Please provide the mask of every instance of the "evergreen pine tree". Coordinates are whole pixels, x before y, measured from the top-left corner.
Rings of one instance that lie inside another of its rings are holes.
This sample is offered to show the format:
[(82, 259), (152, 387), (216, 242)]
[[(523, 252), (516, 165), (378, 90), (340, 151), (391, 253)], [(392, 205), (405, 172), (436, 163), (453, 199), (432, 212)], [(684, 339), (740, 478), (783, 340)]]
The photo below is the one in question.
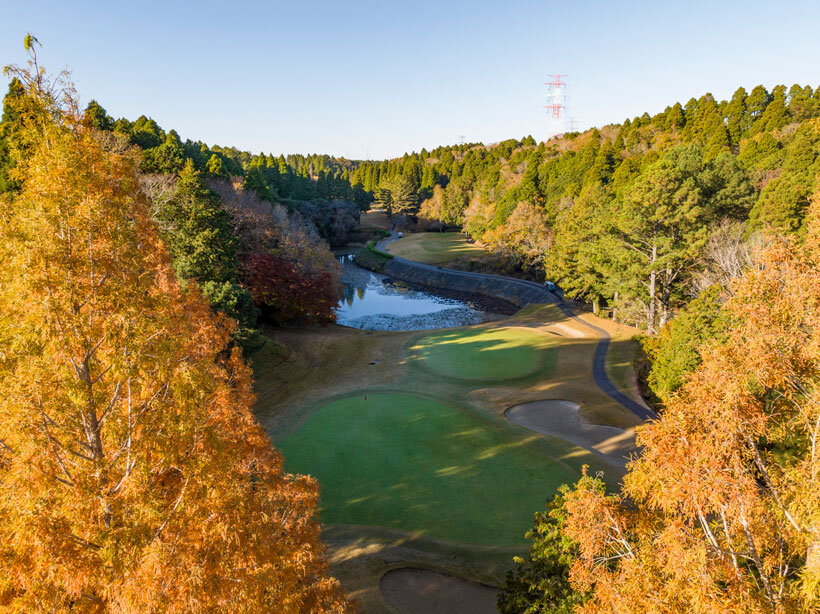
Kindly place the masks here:
[(223, 178), (227, 178), (228, 174), (225, 169), (221, 158), (214, 153), (209, 157), (205, 170), (207, 174), (213, 177)]
[(109, 116), (107, 114), (105, 110), (97, 101), (92, 99), (87, 106), (85, 111), (84, 118), (88, 125), (99, 130), (111, 130), (113, 126), (113, 119)]
[[(3, 101), (3, 111), (0, 123), (0, 194), (18, 189), (20, 185), (19, 181), (12, 178), (13, 170), (16, 165), (13, 149), (16, 145), (13, 141), (19, 129), (20, 117), (22, 110), (21, 100), (25, 93), (23, 86), (17, 78), (12, 78), (9, 84), (8, 91)], [(19, 142), (16, 146), (22, 146)]]

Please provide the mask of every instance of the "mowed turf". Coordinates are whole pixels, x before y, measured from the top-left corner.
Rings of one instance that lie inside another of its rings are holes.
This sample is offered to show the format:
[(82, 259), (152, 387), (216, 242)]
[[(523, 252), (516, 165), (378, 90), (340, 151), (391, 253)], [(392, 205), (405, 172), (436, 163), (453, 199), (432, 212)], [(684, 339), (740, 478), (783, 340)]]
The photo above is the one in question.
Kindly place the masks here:
[(484, 254), (484, 249), (468, 241), (462, 233), (429, 233), (423, 232), (408, 235), (386, 245), (386, 251), (396, 256), (428, 264), (442, 264), (461, 256), (479, 256)]
[(406, 393), (361, 393), (329, 403), (316, 411), (296, 433), (276, 445), (285, 457), (287, 471), (315, 475), (321, 487), (320, 518), (323, 523), (382, 526), (425, 534), (433, 537), (475, 544), (515, 545), (524, 543), (524, 533), (531, 528), (532, 516), (561, 484), (577, 480), (582, 462), (597, 466), (595, 459), (563, 441), (518, 433), (513, 429), (478, 418), (436, 401)]
[(493, 328), (473, 328), (441, 332), (422, 337), (411, 348), (411, 355), (424, 366), (444, 376), (472, 380), (498, 381), (527, 376), (544, 367), (554, 367), (556, 358), (556, 342), (545, 335), (524, 328), (508, 327)]

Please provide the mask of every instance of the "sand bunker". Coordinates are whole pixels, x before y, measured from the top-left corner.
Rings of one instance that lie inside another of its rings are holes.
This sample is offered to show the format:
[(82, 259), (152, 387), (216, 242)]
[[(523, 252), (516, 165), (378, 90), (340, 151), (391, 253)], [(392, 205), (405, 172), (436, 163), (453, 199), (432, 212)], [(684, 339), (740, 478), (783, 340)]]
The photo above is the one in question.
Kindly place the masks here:
[(549, 324), (549, 328), (555, 329), (560, 336), (563, 336), (575, 338), (582, 338), (587, 336), (586, 332), (581, 331), (566, 324), (560, 323), (554, 323), (550, 325)]
[(499, 591), (494, 588), (426, 570), (407, 568), (402, 568), (387, 572), (380, 580), (380, 590), (384, 598), (388, 603), (406, 614), (497, 614), (496, 599)]
[(590, 424), (579, 414), (579, 404), (566, 400), (543, 400), (517, 405), (509, 408), (505, 413), (505, 417), (512, 422), (540, 433), (560, 437), (574, 444), (597, 453), (618, 466), (624, 466), (630, 454), (636, 451), (634, 433), (617, 427)]

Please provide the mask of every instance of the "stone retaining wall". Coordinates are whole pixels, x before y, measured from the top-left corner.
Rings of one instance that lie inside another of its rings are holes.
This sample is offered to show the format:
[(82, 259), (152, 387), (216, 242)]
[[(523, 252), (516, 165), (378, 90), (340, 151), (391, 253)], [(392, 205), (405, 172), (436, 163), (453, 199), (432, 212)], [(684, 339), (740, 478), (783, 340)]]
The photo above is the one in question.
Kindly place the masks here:
[(401, 259), (395, 258), (386, 263), (383, 273), (394, 278), (412, 283), (450, 290), (473, 293), (507, 301), (519, 307), (532, 303), (545, 303), (550, 301), (548, 294), (538, 286), (522, 281), (494, 276), (487, 276), (449, 270), (414, 263)]

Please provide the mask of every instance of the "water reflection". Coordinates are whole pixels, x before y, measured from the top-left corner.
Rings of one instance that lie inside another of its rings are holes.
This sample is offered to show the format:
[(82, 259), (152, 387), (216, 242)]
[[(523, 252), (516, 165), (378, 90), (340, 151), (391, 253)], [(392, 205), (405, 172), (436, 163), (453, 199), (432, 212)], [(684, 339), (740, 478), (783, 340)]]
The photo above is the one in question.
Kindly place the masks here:
[(410, 288), (383, 275), (366, 270), (354, 264), (352, 255), (345, 255), (338, 257), (342, 268), (342, 287), (336, 322), (349, 327), (374, 330), (418, 330), (461, 326), (499, 319), (499, 315), (473, 308), (463, 301), (446, 298)]

